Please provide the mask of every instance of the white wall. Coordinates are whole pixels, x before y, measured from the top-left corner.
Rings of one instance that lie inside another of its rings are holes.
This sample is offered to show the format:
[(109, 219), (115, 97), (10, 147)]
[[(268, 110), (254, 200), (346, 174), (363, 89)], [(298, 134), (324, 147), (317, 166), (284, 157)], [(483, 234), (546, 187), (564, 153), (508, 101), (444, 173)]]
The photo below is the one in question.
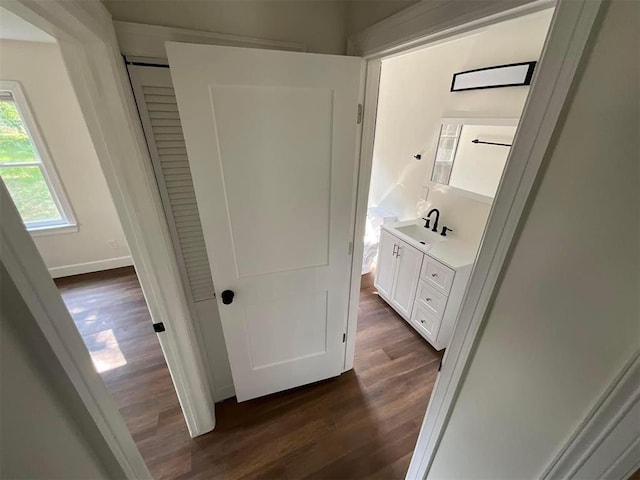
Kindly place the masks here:
[(420, 0), (349, 0), (347, 8), (347, 20), (346, 24), (347, 32), (347, 36), (357, 33), (374, 24), (414, 4)]
[(346, 50), (346, 35), (345, 30), (347, 1), (319, 1), (315, 0), (299, 1), (290, 0), (266, 1), (247, 0), (243, 1), (173, 0), (102, 0), (115, 20), (207, 31), (212, 32), (306, 44), (308, 52), (321, 53), (344, 54)]
[(506, 162), (510, 149), (504, 146), (473, 143), (475, 139), (490, 142), (497, 142), (512, 145), (516, 130), (516, 126), (465, 125), (462, 130), (455, 155), (455, 159), (448, 184), (457, 188), (493, 198), (496, 193)]
[(538, 478), (635, 350), (640, 348), (639, 274), (640, 270), (639, 119), (640, 57), (628, 53), (639, 44), (640, 3), (613, 0), (604, 19), (568, 109), (557, 131), (557, 138), (493, 304), (428, 478)]
[(124, 474), (96, 428), (57, 360), (39, 331), (32, 316), (2, 265), (0, 263), (0, 281), (2, 285), (0, 292), (0, 390), (2, 394), (0, 405), (0, 479), (89, 479), (124, 478)]
[[(65, 69), (57, 44), (4, 40), (0, 40), (0, 78), (4, 80), (16, 80), (21, 83), (46, 143), (79, 225), (79, 232), (34, 237), (35, 242), (48, 267), (54, 276), (58, 276), (115, 267), (131, 263), (126, 241), (76, 97)], [(118, 248), (111, 248), (107, 242), (114, 240)]]
[[(441, 117), (449, 116), (502, 117), (520, 117), (530, 87), (517, 87), (449, 93), (453, 73), (476, 68), (539, 59), (552, 14), (551, 9), (482, 30), (475, 34), (440, 45), (383, 61), (382, 68), (369, 205), (381, 205), (403, 220), (417, 217), (425, 207), (424, 203), (419, 204), (423, 189), (430, 175), (434, 152), (433, 148)], [(479, 232), (466, 224), (466, 217), (460, 218), (461, 212), (454, 212), (454, 203), (468, 203), (467, 199), (449, 199), (447, 194), (440, 192), (437, 196), (429, 198), (429, 204), (441, 209), (443, 222), (454, 227), (457, 236), (466, 235), (471, 239), (481, 235), (489, 208), (485, 206), (470, 207), (475, 215), (484, 211)], [(423, 160), (417, 161), (412, 157), (419, 152)]]
[(252, 0), (232, 1), (184, 0), (102, 0), (115, 20), (190, 29), (306, 44), (307, 51), (317, 53), (345, 54), (347, 36), (357, 32), (413, 4), (418, 0), (290, 0), (268, 1)]
[(490, 210), (492, 205), (475, 200), (463, 195), (457, 194), (439, 186), (430, 187), (427, 201), (420, 201), (418, 205), (419, 210), (427, 212), (432, 208), (438, 208), (441, 212), (439, 225), (454, 229), (448, 235), (465, 241), (472, 245), (480, 245)]

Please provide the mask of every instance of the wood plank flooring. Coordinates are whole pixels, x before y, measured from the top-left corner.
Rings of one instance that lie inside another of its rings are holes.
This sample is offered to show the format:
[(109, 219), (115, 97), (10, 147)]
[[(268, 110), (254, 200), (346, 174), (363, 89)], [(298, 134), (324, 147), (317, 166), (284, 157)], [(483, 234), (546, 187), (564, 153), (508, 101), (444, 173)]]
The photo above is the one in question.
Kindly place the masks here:
[(195, 439), (189, 438), (175, 393), (135, 274), (130, 267), (112, 271), (60, 279), (57, 284), (105, 381), (155, 479), (356, 479), (360, 478), (399, 479), (404, 478), (435, 379), (441, 354), (433, 349), (377, 296), (370, 276), (363, 277), (354, 369), (336, 378), (239, 404), (233, 398), (216, 405), (217, 426), (214, 431)]

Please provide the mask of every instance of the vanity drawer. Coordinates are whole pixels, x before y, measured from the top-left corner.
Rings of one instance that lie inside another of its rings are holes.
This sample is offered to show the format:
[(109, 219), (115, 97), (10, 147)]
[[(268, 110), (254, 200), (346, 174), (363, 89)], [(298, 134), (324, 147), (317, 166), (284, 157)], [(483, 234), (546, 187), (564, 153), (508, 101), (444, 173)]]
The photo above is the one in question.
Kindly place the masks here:
[(435, 343), (440, 326), (441, 320), (428, 313), (420, 304), (416, 303), (412, 317), (412, 322), (415, 328), (429, 340)]
[(446, 295), (448, 295), (451, 289), (455, 275), (455, 271), (435, 260), (427, 255), (426, 254), (421, 271), (421, 279), (438, 290)]
[(421, 280), (419, 283), (418, 289), (416, 297), (416, 302), (428, 313), (439, 319), (443, 317), (447, 302), (447, 297), (427, 283)]

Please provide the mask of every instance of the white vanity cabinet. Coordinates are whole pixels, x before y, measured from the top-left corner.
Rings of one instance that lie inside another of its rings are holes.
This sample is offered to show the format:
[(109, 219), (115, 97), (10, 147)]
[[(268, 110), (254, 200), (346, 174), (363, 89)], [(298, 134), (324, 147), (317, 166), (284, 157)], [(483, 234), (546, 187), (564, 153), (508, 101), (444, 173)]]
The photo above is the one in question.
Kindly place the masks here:
[(445, 348), (449, 343), (472, 267), (475, 251), (473, 247), (451, 241), (442, 242), (421, 248), (420, 243), (389, 226), (382, 227), (376, 275), (374, 283), (380, 296), (396, 310), (409, 324), (438, 350)]
[(382, 297), (393, 306), (396, 311), (408, 321), (411, 317), (418, 281), (423, 260), (423, 253), (382, 229), (379, 251), (376, 276), (374, 284)]

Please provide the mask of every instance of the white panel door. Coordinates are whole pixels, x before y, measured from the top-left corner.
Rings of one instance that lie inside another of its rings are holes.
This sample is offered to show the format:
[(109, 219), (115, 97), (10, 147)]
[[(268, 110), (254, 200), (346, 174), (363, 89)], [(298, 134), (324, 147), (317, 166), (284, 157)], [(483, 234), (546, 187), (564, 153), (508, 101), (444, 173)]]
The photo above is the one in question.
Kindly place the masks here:
[(396, 263), (394, 284), (391, 298), (391, 302), (406, 319), (410, 318), (415, 297), (423, 256), (421, 252), (402, 241), (397, 241), (398, 246), (396, 256)]
[(397, 242), (393, 236), (384, 230), (381, 230), (380, 239), (376, 269), (375, 286), (379, 293), (388, 298), (391, 298), (395, 270), (394, 272), (396, 258), (395, 255), (397, 248)]
[[(168, 42), (167, 51), (185, 138), (201, 219), (238, 401), (242, 401), (338, 375), (343, 369), (351, 260), (348, 247), (353, 235), (356, 159), (357, 110), (362, 63), (360, 58)], [(233, 301), (225, 305), (223, 291), (234, 292)]]

